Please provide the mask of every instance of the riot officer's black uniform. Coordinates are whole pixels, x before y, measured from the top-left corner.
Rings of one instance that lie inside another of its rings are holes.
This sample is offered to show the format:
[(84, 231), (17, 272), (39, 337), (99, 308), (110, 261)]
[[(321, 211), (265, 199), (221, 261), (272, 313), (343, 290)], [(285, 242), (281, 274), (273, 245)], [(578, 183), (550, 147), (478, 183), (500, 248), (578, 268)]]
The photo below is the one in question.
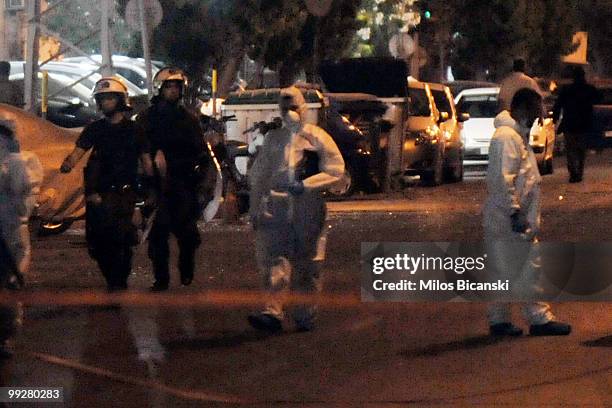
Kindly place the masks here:
[(168, 82), (180, 82), (181, 94), (186, 80), (181, 70), (165, 68), (155, 76), (161, 94), (153, 98), (152, 106), (138, 116), (137, 121), (140, 131), (148, 138), (153, 159), (161, 151), (165, 160), (165, 176), (160, 184), (156, 212), (149, 238), (149, 256), (153, 263), (155, 282), (151, 289), (155, 291), (166, 290), (169, 284), (169, 237), (171, 232), (176, 238), (180, 250), (178, 264), (182, 285), (189, 285), (193, 279), (195, 266), (195, 253), (201, 242), (197, 226), (197, 221), (200, 215), (197, 190), (200, 179), (195, 168), (206, 154), (205, 146), (199, 121), (177, 101), (169, 102), (162, 97), (161, 90)]
[(138, 173), (138, 156), (147, 148), (145, 144), (137, 140), (136, 124), (126, 119), (118, 124), (111, 124), (104, 118), (86, 127), (76, 143), (77, 147), (86, 150), (93, 149), (85, 171), (85, 196), (99, 194), (103, 201), (98, 204), (87, 202), (86, 221), (86, 237), (91, 256), (97, 261), (110, 289), (126, 288), (128, 277), (131, 271), (132, 248), (137, 242), (137, 233), (132, 218), (137, 199)]
[[(146, 139), (141, 138), (135, 123), (129, 120), (120, 112), (112, 122), (110, 117), (118, 114), (114, 111), (104, 113), (108, 116), (86, 126), (76, 142), (75, 150), (62, 164), (62, 172), (70, 171), (75, 162), (87, 151), (92, 150), (85, 170), (84, 185), (86, 199), (86, 238), (90, 255), (96, 260), (107, 283), (109, 291), (127, 288), (127, 282), (131, 269), (133, 251), (132, 247), (138, 243), (137, 231), (132, 219), (138, 196), (137, 191), (140, 184), (138, 174), (139, 158), (144, 157), (148, 160), (149, 148)], [(114, 78), (103, 78), (97, 83), (94, 95), (101, 100), (108, 94), (118, 95), (120, 103), (119, 111), (126, 110), (127, 88), (124, 92), (114, 92), (116, 87), (122, 90)]]

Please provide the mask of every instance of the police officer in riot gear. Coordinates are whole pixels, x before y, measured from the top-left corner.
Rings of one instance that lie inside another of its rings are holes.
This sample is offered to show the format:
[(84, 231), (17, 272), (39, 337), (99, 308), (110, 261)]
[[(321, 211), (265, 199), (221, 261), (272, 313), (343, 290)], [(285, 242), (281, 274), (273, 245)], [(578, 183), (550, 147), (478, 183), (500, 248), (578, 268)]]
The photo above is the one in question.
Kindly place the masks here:
[(202, 177), (197, 170), (207, 151), (199, 122), (181, 103), (188, 81), (187, 77), (181, 69), (165, 67), (154, 76), (154, 86), (157, 93), (152, 99), (152, 106), (140, 114), (137, 119), (139, 130), (149, 141), (153, 158), (160, 174), (165, 175), (159, 184), (159, 196), (158, 207), (149, 236), (149, 256), (153, 264), (155, 280), (151, 291), (163, 291), (168, 289), (170, 279), (169, 272), (169, 237), (171, 233), (176, 237), (179, 249), (178, 265), (182, 284), (189, 285), (193, 281), (195, 265), (195, 253), (201, 242), (197, 226), (197, 221), (200, 215), (200, 205), (198, 201), (198, 187)]
[(132, 221), (140, 181), (138, 176), (139, 158), (145, 175), (142, 179), (144, 185), (151, 182), (152, 167), (147, 140), (139, 137), (135, 123), (126, 117), (126, 112), (130, 110), (127, 88), (118, 77), (104, 77), (96, 83), (93, 94), (99, 109), (105, 117), (86, 126), (79, 137), (71, 154), (67, 156), (61, 166), (60, 171), (65, 173), (70, 172), (79, 159), (88, 151), (92, 150), (85, 171), (84, 184), (86, 199), (86, 237), (90, 255), (96, 260), (107, 283), (108, 291), (125, 290), (132, 264), (132, 248), (137, 242), (136, 228)]

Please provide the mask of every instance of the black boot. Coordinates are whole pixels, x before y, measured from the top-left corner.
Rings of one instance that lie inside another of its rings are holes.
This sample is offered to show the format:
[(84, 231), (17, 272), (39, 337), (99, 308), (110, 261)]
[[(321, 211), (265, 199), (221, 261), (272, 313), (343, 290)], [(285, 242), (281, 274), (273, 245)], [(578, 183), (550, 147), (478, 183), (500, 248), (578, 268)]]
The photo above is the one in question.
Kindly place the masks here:
[(3, 340), (5, 341), (0, 341), (0, 360), (10, 359), (14, 354), (12, 343), (8, 340)]
[(164, 261), (154, 260), (153, 265), (155, 280), (154, 284), (151, 286), (150, 290), (154, 292), (158, 292), (168, 290), (170, 277), (169, 274), (168, 261), (166, 260)]
[(181, 277), (181, 285), (187, 286), (191, 284), (193, 280), (194, 276), (195, 262), (195, 249), (187, 248), (181, 248), (180, 251), (178, 264)]
[(269, 314), (263, 313), (255, 313), (248, 316), (248, 321), (251, 326), (256, 329), (262, 331), (270, 333), (276, 333), (282, 330), (282, 322), (277, 318)]
[(554, 336), (569, 335), (571, 332), (571, 325), (565, 323), (554, 321), (549, 321), (547, 324), (533, 325), (530, 326), (530, 335), (535, 336)]
[(153, 285), (150, 287), (150, 291), (154, 292), (158, 292), (167, 291), (169, 287), (169, 284), (166, 282), (155, 281)]
[(506, 336), (515, 337), (523, 335), (523, 330), (509, 322), (501, 323), (494, 324), (489, 326), (489, 331), (491, 336)]

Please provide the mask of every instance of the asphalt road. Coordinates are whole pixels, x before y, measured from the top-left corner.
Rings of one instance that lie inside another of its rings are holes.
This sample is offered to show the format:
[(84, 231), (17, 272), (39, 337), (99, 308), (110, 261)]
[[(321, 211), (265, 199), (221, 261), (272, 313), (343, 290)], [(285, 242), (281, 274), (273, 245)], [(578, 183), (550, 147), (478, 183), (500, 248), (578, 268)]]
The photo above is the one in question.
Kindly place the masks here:
[[(251, 308), (240, 305), (185, 307), (154, 307), (40, 306), (27, 308), (24, 327), (17, 339), (17, 356), (1, 368), (1, 382), (7, 386), (64, 386), (66, 406), (207, 406), (351, 406), (453, 405), (562, 406), (612, 406), (612, 321), (609, 303), (568, 303), (552, 305), (558, 318), (574, 325), (572, 336), (561, 338), (534, 338), (527, 336), (514, 340), (494, 341), (487, 336), (484, 303), (399, 303), (380, 307), (369, 304), (322, 308), (315, 332), (296, 333), (290, 323), (283, 334), (267, 337), (253, 331), (244, 320)], [(477, 241), (482, 239), (480, 210), (486, 193), (482, 177), (468, 177), (466, 182), (434, 188), (410, 187), (401, 193), (383, 197), (359, 197), (355, 200), (329, 203), (329, 235), (324, 294), (359, 294), (359, 250), (361, 241)], [(612, 239), (612, 151), (588, 156), (585, 183), (569, 186), (563, 160), (558, 158), (554, 175), (544, 177), (543, 228), (541, 238), (548, 241), (608, 241)], [(248, 225), (222, 225), (215, 223), (202, 226), (203, 246), (199, 252), (197, 276), (192, 287), (180, 288), (176, 269), (169, 296), (177, 298), (204, 290), (252, 291), (260, 288), (253, 255), (253, 235)], [(64, 235), (34, 240), (34, 264), (28, 280), (32, 291), (54, 291), (58, 293), (81, 290), (88, 295), (104, 290), (103, 280), (85, 250), (82, 224), (78, 223)], [(152, 281), (145, 248), (138, 249), (130, 291), (143, 294)], [(516, 310), (516, 322), (526, 327)]]

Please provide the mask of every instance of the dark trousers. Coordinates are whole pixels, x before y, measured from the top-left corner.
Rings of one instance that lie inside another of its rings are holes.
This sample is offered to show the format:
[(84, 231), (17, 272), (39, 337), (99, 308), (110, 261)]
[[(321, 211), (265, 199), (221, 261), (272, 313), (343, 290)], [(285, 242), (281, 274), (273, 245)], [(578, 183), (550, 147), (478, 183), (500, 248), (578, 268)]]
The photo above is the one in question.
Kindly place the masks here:
[(99, 205), (88, 204), (86, 211), (86, 236), (90, 255), (96, 260), (110, 290), (111, 289), (126, 288), (128, 278), (131, 272), (133, 252), (132, 248), (137, 242), (137, 236), (136, 229), (132, 222), (132, 218), (135, 202), (135, 195), (131, 193), (119, 193), (112, 192), (102, 194), (103, 202)]
[(587, 135), (583, 133), (565, 132), (564, 136), (565, 138), (568, 171), (570, 175), (570, 181), (581, 181), (583, 176), (586, 151), (586, 145), (585, 140)]
[(182, 278), (193, 278), (195, 267), (195, 253), (201, 242), (197, 225), (197, 221), (199, 217), (199, 208), (195, 186), (179, 181), (169, 182), (168, 190), (164, 192), (158, 204), (158, 208), (149, 237), (148, 253), (153, 265), (155, 279), (157, 283), (167, 285), (170, 279), (169, 272), (169, 239), (171, 233), (176, 237), (179, 249), (178, 267)]

